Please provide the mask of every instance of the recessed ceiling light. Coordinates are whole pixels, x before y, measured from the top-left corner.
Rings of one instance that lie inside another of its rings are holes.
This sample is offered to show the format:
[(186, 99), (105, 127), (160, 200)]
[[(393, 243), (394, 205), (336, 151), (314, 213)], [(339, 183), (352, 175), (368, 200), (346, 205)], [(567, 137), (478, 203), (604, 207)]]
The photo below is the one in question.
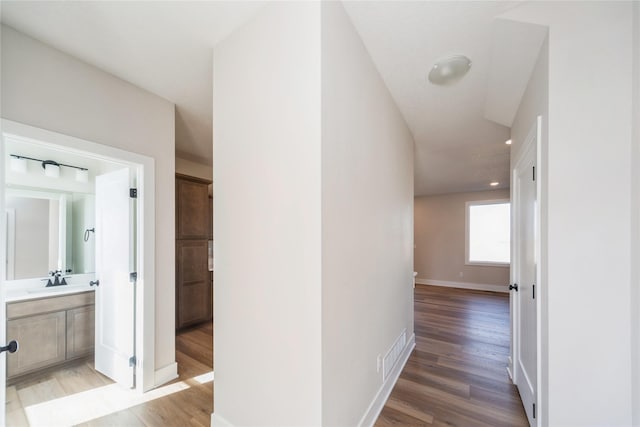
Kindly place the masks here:
[(512, 140), (510, 139), (506, 140), (505, 143), (506, 145), (510, 145), (512, 144)]
[(431, 83), (438, 85), (450, 85), (460, 80), (469, 70), (471, 66), (471, 62), (470, 59), (463, 55), (458, 54), (445, 57), (436, 61), (429, 73), (428, 78)]
[(494, 186), (494, 187), (499, 185), (499, 182), (495, 181), (493, 182), (492, 183), (491, 181), (490, 186)]

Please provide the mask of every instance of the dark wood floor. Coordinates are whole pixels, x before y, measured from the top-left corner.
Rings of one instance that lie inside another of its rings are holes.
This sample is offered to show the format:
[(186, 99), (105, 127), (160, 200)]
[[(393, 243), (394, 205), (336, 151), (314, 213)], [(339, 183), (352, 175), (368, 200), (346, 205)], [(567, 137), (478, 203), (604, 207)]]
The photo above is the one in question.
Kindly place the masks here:
[(517, 390), (510, 380), (506, 370), (510, 344), (509, 311), (509, 300), (506, 294), (417, 285), (415, 291), (415, 324), (416, 346), (376, 423), (378, 427), (405, 425), (410, 426), (430, 425), (439, 426), (527, 426), (528, 424)]

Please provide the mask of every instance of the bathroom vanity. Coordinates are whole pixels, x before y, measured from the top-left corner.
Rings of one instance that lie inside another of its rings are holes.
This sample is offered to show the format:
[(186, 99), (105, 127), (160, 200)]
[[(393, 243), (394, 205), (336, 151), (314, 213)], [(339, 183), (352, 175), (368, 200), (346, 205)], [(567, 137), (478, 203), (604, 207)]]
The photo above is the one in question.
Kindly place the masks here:
[(7, 378), (9, 382), (23, 375), (92, 354), (94, 350), (94, 331), (95, 315), (94, 292), (89, 290), (66, 294), (59, 290), (53, 290), (49, 293), (33, 293), (7, 301), (7, 336), (18, 341), (20, 346), (18, 351), (7, 359)]
[[(7, 378), (10, 383), (41, 370), (94, 354), (95, 293), (88, 283), (95, 279), (95, 227), (96, 222), (95, 199), (95, 185), (92, 180), (77, 180), (74, 170), (67, 168), (55, 180), (42, 173), (43, 166), (32, 158), (60, 159), (60, 152), (44, 147), (36, 147), (17, 140), (6, 144), (7, 153), (17, 158), (31, 159), (22, 172), (8, 166), (5, 171), (5, 203), (7, 223), (7, 266), (4, 284), (7, 320), (6, 325), (7, 336), (19, 343), (18, 351), (7, 357)], [(92, 174), (104, 169), (81, 158), (74, 158), (82, 164), (92, 166)]]

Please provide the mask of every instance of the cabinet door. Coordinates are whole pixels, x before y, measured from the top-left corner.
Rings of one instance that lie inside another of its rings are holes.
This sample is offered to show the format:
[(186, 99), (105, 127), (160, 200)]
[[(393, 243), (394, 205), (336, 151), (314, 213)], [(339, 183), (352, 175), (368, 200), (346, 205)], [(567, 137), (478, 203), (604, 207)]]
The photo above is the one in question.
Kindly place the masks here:
[(86, 306), (68, 310), (66, 315), (67, 325), (67, 339), (66, 344), (67, 354), (66, 358), (70, 359), (90, 354), (94, 352), (95, 322), (95, 306)]
[(212, 299), (210, 273), (208, 269), (208, 240), (185, 240), (176, 242), (177, 278), (176, 300), (177, 298), (176, 327), (180, 328), (210, 319), (212, 315)]
[(65, 311), (51, 313), (15, 319), (7, 321), (7, 336), (19, 342), (19, 350), (7, 359), (8, 378), (42, 368), (65, 360), (66, 345), (65, 320)]
[(205, 183), (187, 180), (182, 178), (176, 178), (176, 239), (207, 239), (209, 235), (209, 208), (208, 185)]

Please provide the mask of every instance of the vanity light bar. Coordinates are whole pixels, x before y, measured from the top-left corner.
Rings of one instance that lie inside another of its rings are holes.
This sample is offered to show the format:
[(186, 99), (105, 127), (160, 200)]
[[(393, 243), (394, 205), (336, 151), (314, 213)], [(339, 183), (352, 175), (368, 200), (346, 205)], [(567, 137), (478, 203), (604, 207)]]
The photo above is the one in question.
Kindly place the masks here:
[(76, 180), (82, 182), (88, 182), (88, 169), (86, 168), (61, 163), (51, 160), (44, 160), (20, 155), (10, 154), (12, 165), (11, 163), (12, 170), (19, 172), (26, 172), (26, 162), (22, 162), (25, 160), (30, 160), (42, 163), (42, 167), (45, 171), (45, 175), (52, 177), (59, 177), (59, 168), (62, 166), (76, 169)]

